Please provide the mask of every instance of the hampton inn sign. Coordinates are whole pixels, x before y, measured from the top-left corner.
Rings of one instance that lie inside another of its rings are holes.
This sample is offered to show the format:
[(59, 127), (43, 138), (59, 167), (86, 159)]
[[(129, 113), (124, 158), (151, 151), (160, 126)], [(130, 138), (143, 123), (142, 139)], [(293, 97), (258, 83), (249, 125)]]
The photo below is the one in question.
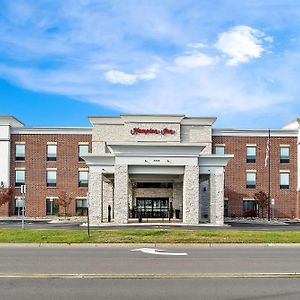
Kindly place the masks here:
[(136, 127), (129, 131), (132, 135), (141, 134), (159, 134), (163, 135), (170, 134), (175, 134), (175, 130), (167, 128), (161, 129), (145, 128), (136, 128)]

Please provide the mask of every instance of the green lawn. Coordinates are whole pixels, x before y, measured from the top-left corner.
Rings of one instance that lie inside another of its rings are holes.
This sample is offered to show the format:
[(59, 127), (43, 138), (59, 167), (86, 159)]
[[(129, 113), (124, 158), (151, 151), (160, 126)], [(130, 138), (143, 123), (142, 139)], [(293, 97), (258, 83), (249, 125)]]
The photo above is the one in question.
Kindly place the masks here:
[(116, 230), (112, 231), (98, 230), (93, 230), (90, 237), (87, 236), (87, 232), (82, 230), (44, 230), (0, 229), (0, 243), (300, 243), (300, 232), (293, 232), (255, 231), (243, 231), (199, 230), (200, 231), (192, 230)]

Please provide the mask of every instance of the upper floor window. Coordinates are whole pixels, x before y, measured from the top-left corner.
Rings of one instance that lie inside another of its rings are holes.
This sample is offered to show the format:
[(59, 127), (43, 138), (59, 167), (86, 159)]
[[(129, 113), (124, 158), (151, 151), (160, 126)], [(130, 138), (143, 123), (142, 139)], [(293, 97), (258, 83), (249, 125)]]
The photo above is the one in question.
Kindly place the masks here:
[(55, 144), (48, 144), (47, 147), (47, 161), (56, 161), (57, 155), (57, 145)]
[(57, 181), (57, 171), (55, 170), (47, 170), (47, 187), (56, 187)]
[(280, 163), (289, 163), (290, 157), (290, 148), (286, 146), (280, 146)]
[(16, 170), (15, 173), (15, 186), (17, 186), (17, 187), (25, 184), (25, 170)]
[(79, 171), (78, 174), (79, 180), (78, 185), (79, 183), (79, 187), (88, 187), (88, 171)]
[(79, 161), (84, 161), (84, 159), (80, 156), (85, 155), (89, 153), (89, 146), (84, 144), (79, 144), (78, 148), (79, 156)]
[(246, 159), (247, 163), (255, 163), (256, 161), (256, 146), (247, 146), (247, 151), (246, 155), (247, 153)]
[(215, 154), (220, 155), (224, 155), (225, 153), (225, 146), (217, 145), (219, 146), (215, 146)]
[(24, 161), (25, 159), (25, 144), (16, 144), (16, 161)]
[(256, 188), (256, 172), (247, 172), (246, 175), (246, 187), (249, 188)]
[(289, 172), (281, 172), (280, 175), (280, 189), (289, 189), (290, 183), (290, 176)]

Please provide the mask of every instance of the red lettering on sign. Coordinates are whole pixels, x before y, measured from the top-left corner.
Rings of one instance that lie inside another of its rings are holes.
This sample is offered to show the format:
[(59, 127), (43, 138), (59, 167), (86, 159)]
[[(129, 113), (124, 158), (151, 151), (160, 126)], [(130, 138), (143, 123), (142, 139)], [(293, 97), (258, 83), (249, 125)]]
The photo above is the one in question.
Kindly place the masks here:
[(171, 135), (175, 134), (175, 130), (167, 128), (161, 129), (163, 130), (158, 129), (148, 128), (134, 128), (129, 132), (133, 135), (142, 134), (162, 134), (160, 135), (173, 134)]

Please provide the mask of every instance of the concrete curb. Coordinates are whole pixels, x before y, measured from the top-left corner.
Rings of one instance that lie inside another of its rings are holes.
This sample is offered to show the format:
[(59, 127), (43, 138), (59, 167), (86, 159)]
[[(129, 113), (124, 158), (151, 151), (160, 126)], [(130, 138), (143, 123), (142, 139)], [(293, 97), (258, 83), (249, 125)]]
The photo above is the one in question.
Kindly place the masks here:
[(128, 279), (191, 279), (201, 279), (232, 278), (245, 278), (243, 279), (252, 278), (300, 278), (300, 273), (224, 273), (190, 274), (34, 274), (2, 273), (0, 275), (0, 279), (65, 279)]

